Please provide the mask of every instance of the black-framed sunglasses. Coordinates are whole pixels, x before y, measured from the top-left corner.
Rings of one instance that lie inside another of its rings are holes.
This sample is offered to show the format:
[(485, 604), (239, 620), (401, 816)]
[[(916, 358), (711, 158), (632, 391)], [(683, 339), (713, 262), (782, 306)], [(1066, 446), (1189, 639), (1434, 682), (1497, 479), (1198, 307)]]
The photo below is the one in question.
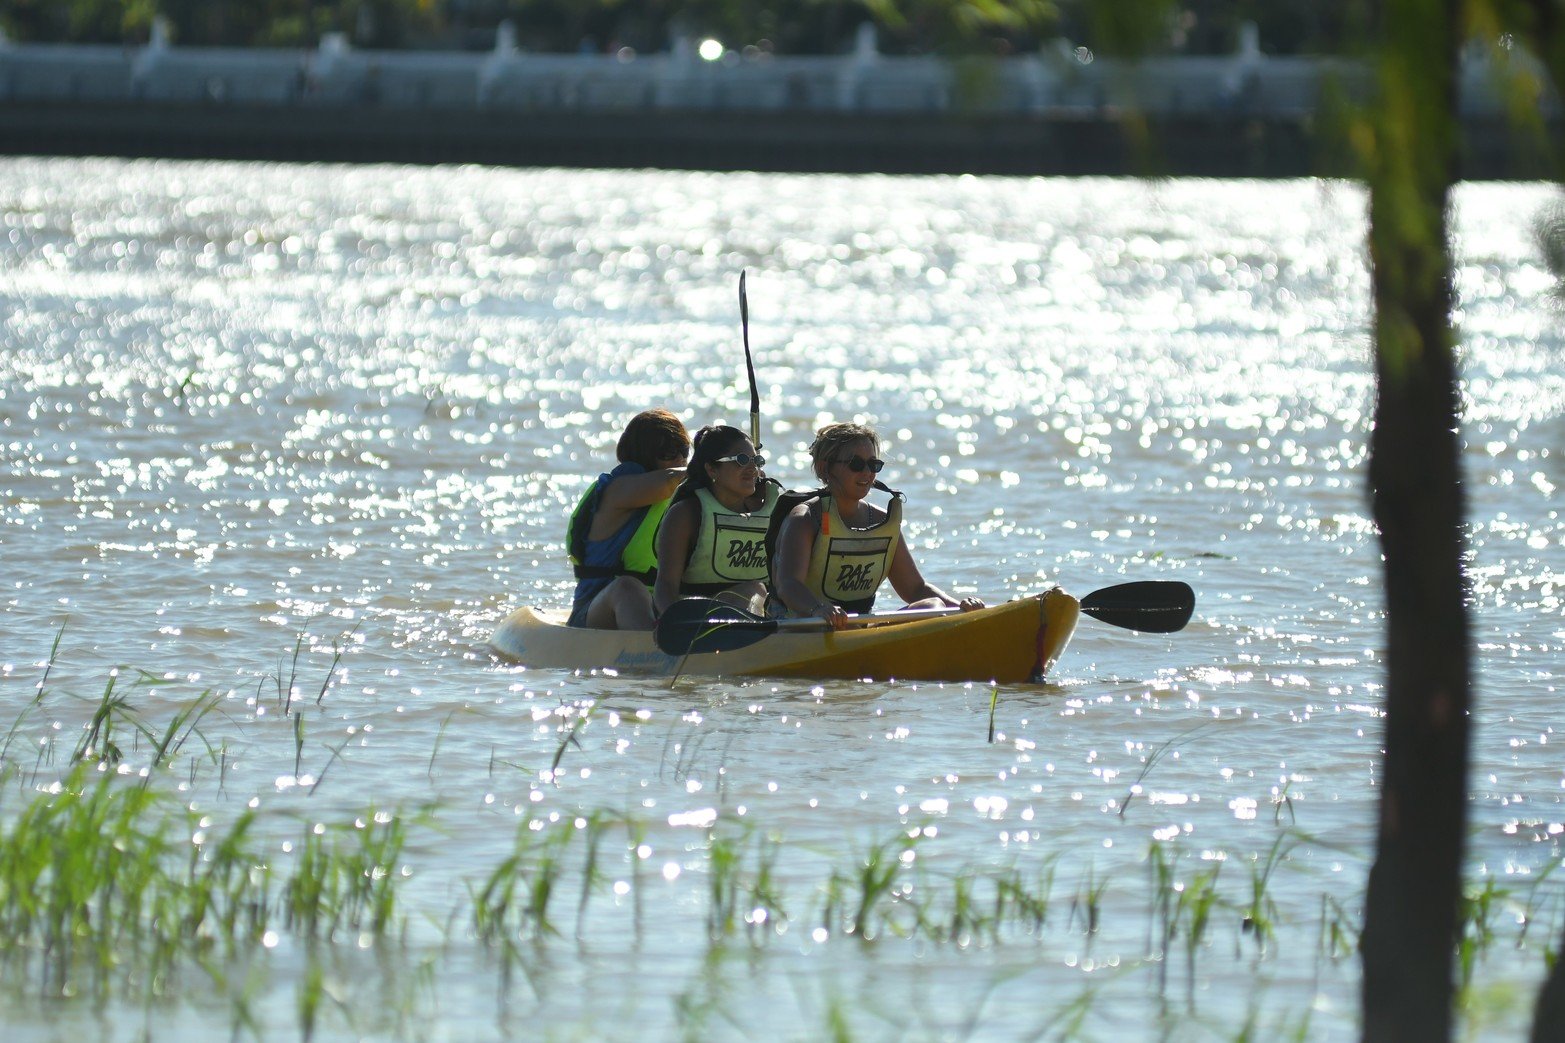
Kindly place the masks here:
[(834, 462), (846, 465), (855, 473), (863, 472), (867, 467), (872, 474), (879, 474), (885, 465), (885, 461), (877, 458), (866, 459), (857, 455), (847, 459), (839, 459)]
[(714, 459), (713, 463), (733, 462), (742, 468), (753, 465), (758, 468), (764, 467), (766, 463), (766, 457), (759, 455), (752, 455), (744, 453), (732, 455)]

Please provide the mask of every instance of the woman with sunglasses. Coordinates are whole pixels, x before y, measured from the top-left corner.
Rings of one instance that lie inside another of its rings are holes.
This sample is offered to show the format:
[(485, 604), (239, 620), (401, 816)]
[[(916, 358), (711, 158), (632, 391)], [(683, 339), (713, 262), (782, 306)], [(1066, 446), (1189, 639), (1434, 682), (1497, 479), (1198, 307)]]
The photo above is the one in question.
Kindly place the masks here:
[[(965, 611), (984, 607), (979, 598), (955, 599), (923, 578), (900, 532), (903, 497), (876, 479), (885, 462), (878, 458), (879, 438), (871, 428), (853, 423), (836, 423), (821, 428), (810, 448), (814, 470), (823, 487), (800, 502), (783, 508), (787, 513), (778, 532), (772, 574), (774, 600), (780, 601), (791, 617), (819, 617), (837, 630), (847, 624), (847, 614), (871, 611), (880, 584), (887, 579), (909, 609), (959, 607)], [(877, 488), (891, 496), (885, 511), (867, 501), (870, 491)]]
[(568, 525), (567, 550), (578, 582), (568, 625), (600, 629), (650, 630), (654, 625), (652, 587), (656, 577), (655, 535), (675, 490), (686, 474), (685, 465), (689, 452), (689, 437), (681, 421), (668, 410), (656, 409), (641, 412), (630, 421), (615, 447), (619, 466), (601, 475), (580, 499)]
[(765, 459), (742, 431), (728, 425), (703, 427), (695, 436), (693, 455), (684, 480), (676, 490), (657, 536), (659, 571), (654, 592), (656, 611), (660, 613), (681, 596), (723, 597), (740, 607), (760, 609), (764, 602), (767, 567), (765, 536), (771, 512), (777, 501), (780, 485), (764, 476)]

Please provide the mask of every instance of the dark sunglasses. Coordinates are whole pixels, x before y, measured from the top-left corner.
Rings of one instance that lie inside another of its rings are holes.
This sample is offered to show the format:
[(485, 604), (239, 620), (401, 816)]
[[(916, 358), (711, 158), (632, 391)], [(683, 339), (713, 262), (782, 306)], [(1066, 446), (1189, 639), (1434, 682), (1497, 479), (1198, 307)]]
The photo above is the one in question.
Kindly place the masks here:
[(713, 463), (733, 462), (742, 468), (753, 465), (758, 468), (764, 467), (766, 463), (766, 457), (759, 455), (752, 456), (744, 453), (732, 455), (714, 459)]
[(876, 458), (865, 459), (857, 454), (848, 459), (840, 459), (833, 462), (847, 465), (855, 473), (863, 472), (867, 467), (872, 474), (881, 473), (886, 461)]

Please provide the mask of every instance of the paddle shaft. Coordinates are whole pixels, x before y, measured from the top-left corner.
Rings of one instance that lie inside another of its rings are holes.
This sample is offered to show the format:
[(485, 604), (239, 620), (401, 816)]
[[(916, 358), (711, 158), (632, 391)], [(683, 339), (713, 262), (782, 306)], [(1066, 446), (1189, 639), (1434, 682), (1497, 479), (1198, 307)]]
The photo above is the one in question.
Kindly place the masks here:
[(757, 453), (762, 447), (760, 436), (759, 397), (748, 334), (748, 310), (746, 288), (746, 273), (742, 269), (739, 284), (739, 299), (742, 327), (742, 334), (751, 399), (750, 406), (750, 430), (752, 443)]
[[(913, 610), (904, 610), (882, 613), (848, 614), (846, 618), (846, 626), (852, 628), (862, 628), (885, 624), (896, 624), (943, 617), (960, 612), (959, 607), (947, 607)], [(764, 621), (768, 625), (774, 623), (778, 629), (800, 630), (819, 629), (826, 625), (823, 620), (813, 617), (801, 617)]]

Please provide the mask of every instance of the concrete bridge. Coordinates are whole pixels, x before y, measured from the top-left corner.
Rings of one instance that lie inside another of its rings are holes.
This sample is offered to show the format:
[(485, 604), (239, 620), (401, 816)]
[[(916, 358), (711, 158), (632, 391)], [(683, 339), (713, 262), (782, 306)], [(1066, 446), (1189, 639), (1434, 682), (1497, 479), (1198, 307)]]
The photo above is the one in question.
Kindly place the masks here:
[[(0, 44), (0, 148), (9, 151), (587, 165), (911, 172), (1291, 174), (1347, 172), (1318, 129), (1370, 88), (1365, 68), (1339, 58), (1266, 56), (1251, 28), (1234, 54), (1116, 61), (1062, 43), (1028, 55), (967, 60), (882, 55), (867, 25), (848, 55), (820, 57), (727, 51), (711, 42), (682, 41), (665, 54), (537, 54), (520, 51), (504, 24), (489, 52), (360, 51), (335, 34), (311, 51), (176, 47), (160, 24), (145, 47)], [(1537, 72), (1524, 57), (1474, 49), (1462, 66), (1462, 112), (1469, 125), (1471, 177), (1526, 176), (1526, 151), (1507, 130), (1507, 94)], [(1557, 98), (1536, 102), (1548, 121), (1560, 119)]]

